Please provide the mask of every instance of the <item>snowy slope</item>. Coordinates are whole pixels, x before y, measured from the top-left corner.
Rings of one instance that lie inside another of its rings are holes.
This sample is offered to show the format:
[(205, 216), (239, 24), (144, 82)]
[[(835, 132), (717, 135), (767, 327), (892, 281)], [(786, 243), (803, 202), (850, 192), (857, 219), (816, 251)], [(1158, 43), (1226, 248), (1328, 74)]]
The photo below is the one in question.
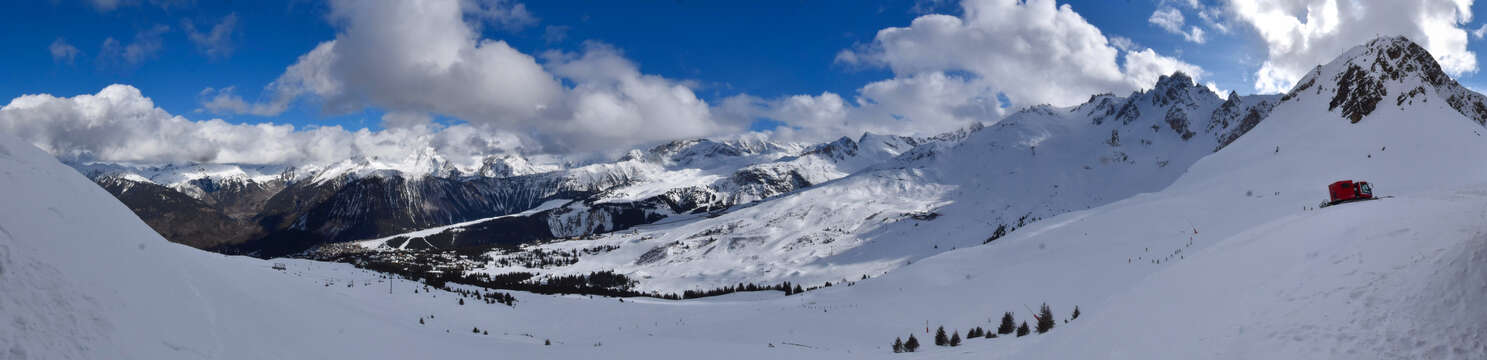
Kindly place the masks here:
[[(641, 330), (620, 332), (617, 325), (640, 326), (631, 310), (660, 315), (675, 307), (669, 303), (638, 304), (570, 297), (545, 297), (517, 293), (520, 309), (479, 303), (458, 306), (455, 295), (441, 291), (412, 293), (413, 283), (399, 280), (390, 285), (397, 291), (390, 295), (381, 276), (345, 265), (293, 260), (287, 273), (270, 269), (271, 262), (249, 258), (225, 256), (166, 242), (103, 190), (41, 150), (5, 134), (0, 134), (0, 179), (5, 185), (0, 203), (0, 318), (0, 353), (7, 359), (211, 359), (392, 358), (499, 356), (514, 358), (591, 358), (615, 353), (637, 355), (652, 352), (657, 345), (697, 353), (718, 350), (750, 357), (767, 356), (767, 347), (721, 340), (699, 341), (679, 336), (656, 337)], [(485, 328), (490, 335), (470, 334), (469, 328)], [(602, 334), (585, 328), (603, 322)], [(787, 350), (784, 355), (807, 356), (798, 350)], [(553, 339), (554, 346), (543, 346), (544, 339)]]

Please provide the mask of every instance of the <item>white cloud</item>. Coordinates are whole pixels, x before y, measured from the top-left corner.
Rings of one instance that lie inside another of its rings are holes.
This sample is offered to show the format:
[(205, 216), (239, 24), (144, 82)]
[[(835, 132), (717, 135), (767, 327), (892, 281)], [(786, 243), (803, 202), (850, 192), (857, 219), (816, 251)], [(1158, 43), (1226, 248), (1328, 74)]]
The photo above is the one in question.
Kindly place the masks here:
[(332, 0), (330, 19), (338, 29), (337, 36), (304, 55), (266, 88), (265, 102), (238, 106), (236, 101), (226, 101), (213, 111), (278, 114), (299, 98), (314, 97), (328, 113), (345, 113), (372, 106), (390, 112), (439, 114), (453, 117), (472, 124), (527, 134), (552, 151), (574, 151), (603, 150), (645, 142), (711, 135), (743, 129), (744, 123), (722, 121), (710, 114), (710, 106), (695, 95), (687, 83), (642, 73), (614, 47), (588, 42), (580, 53), (548, 52), (540, 59), (516, 50), (502, 40), (483, 38), (477, 30), (480, 23), (517, 21), (525, 11), (520, 5), (499, 1), (366, 1)]
[(384, 131), (347, 130), (338, 126), (297, 129), (291, 125), (259, 124), (231, 124), (221, 120), (195, 121), (167, 113), (133, 87), (126, 85), (111, 85), (97, 93), (66, 98), (43, 94), (19, 96), (0, 109), (0, 131), (26, 140), (66, 160), (125, 162), (153, 164), (186, 162), (264, 164), (324, 164), (360, 156), (402, 159), (421, 149), (431, 149), (462, 166), (474, 162), (472, 156), (520, 149), (523, 143), (517, 135), (466, 125), (438, 128), (426, 123), (420, 124), (404, 119), (405, 126), (391, 127)]
[(1403, 35), (1420, 44), (1434, 55), (1445, 71), (1453, 75), (1475, 72), (1477, 68), (1476, 54), (1467, 49), (1468, 31), (1464, 26), (1470, 22), (1472, 0), (1383, 1), (1363, 3), (1328, 0), (1231, 0), (1229, 6), (1232, 15), (1255, 30), (1267, 46), (1268, 58), (1256, 74), (1255, 89), (1260, 92), (1273, 93), (1288, 91), (1301, 76), (1312, 67), (1329, 61), (1348, 49), (1379, 36)]
[(1201, 44), (1205, 42), (1204, 31), (1200, 28), (1196, 26), (1192, 26), (1189, 30), (1184, 31), (1185, 19), (1180, 10), (1173, 7), (1163, 7), (1158, 9), (1149, 17), (1148, 22), (1162, 28), (1171, 33), (1181, 35), (1187, 41)]
[(858, 95), (850, 101), (833, 92), (825, 92), (818, 95), (795, 95), (772, 100), (765, 100), (747, 96), (736, 96), (726, 100), (720, 111), (741, 114), (749, 118), (762, 117), (784, 121), (787, 126), (773, 130), (778, 139), (801, 141), (822, 141), (845, 135), (853, 136), (868, 132), (883, 134), (928, 135), (943, 131), (964, 127), (974, 122), (994, 120), (1003, 115), (994, 90), (972, 80), (939, 72), (928, 72), (870, 83), (858, 90)]
[[(1140, 47), (1125, 37), (1107, 37), (1067, 5), (1059, 6), (1050, 0), (964, 0), (964, 16), (932, 15), (918, 16), (909, 26), (881, 29), (872, 43), (839, 52), (834, 62), (850, 66), (879, 66), (891, 69), (895, 77), (863, 86), (851, 101), (833, 93), (793, 96), (771, 101), (747, 97), (730, 98), (723, 106), (726, 112), (768, 117), (787, 124), (778, 133), (812, 140), (868, 131), (903, 134), (928, 134), (955, 129), (976, 121), (995, 121), (1003, 115), (1003, 106), (1023, 106), (1046, 103), (1061, 106), (1078, 104), (1097, 92), (1127, 92), (1154, 85), (1159, 77), (1179, 70), (1200, 78), (1203, 69)], [(997, 95), (1005, 96), (1011, 103), (1002, 104)]]
[[(884, 64), (899, 77), (928, 72), (970, 72), (976, 82), (996, 89), (1017, 104), (1051, 103), (1057, 105), (1074, 105), (1095, 93), (1134, 90), (1132, 83), (1155, 83), (1156, 76), (1147, 73), (1131, 74), (1123, 72), (1119, 62), (1122, 51), (1112, 46), (1109, 39), (1068, 5), (1057, 6), (1053, 0), (968, 0), (963, 3), (964, 16), (926, 15), (915, 19), (909, 27), (881, 29), (869, 49), (853, 51), (853, 57), (869, 59), (861, 62)], [(1153, 54), (1175, 63), (1182, 61)], [(1131, 76), (1151, 78), (1135, 80)]]
[(1212, 92), (1216, 94), (1221, 98), (1227, 100), (1231, 91), (1222, 89), (1214, 82), (1210, 81), (1205, 83), (1204, 86)]
[(68, 43), (63, 38), (57, 38), (48, 48), (54, 62), (72, 64), (74, 63), (76, 57), (80, 52), (80, 50), (74, 46)]
[(1176, 59), (1160, 55), (1150, 48), (1139, 51), (1125, 53), (1123, 67), (1129, 87), (1133, 89), (1145, 89), (1154, 87), (1160, 77), (1180, 71), (1196, 79), (1206, 74), (1200, 67), (1182, 62)]
[(1142, 47), (1129, 38), (1121, 36), (1116, 36), (1112, 35), (1109, 38), (1111, 45), (1122, 51), (1137, 51), (1142, 49)]
[(202, 90), (198, 96), (203, 107), (197, 111), (205, 111), (215, 114), (249, 114), (263, 116), (273, 116), (282, 112), (283, 107), (270, 103), (248, 103), (236, 94), (235, 87), (230, 86), (219, 89), (209, 87)]
[(462, 11), (466, 14), (489, 21), (511, 31), (519, 30), (536, 23), (538, 19), (527, 11), (524, 4), (506, 0), (461, 0)]
[(1477, 39), (1481, 39), (1487, 36), (1487, 24), (1483, 24), (1483, 25), (1474, 30), (1471, 31), (1473, 37)]
[(171, 29), (166, 25), (158, 24), (151, 28), (139, 31), (135, 36), (132, 42), (126, 45), (112, 37), (106, 38), (100, 47), (97, 60), (100, 66), (106, 66), (119, 64), (127, 66), (134, 66), (154, 58), (163, 48), (163, 41), (162, 36)]
[(1157, 9), (1149, 18), (1148, 22), (1159, 26), (1170, 32), (1181, 33), (1184, 25), (1184, 17), (1178, 9), (1171, 7), (1165, 7)]
[(237, 24), (237, 16), (234, 12), (224, 18), (207, 32), (199, 32), (193, 23), (188, 20), (182, 20), (183, 28), (191, 42), (195, 44), (198, 50), (210, 58), (217, 59), (230, 57), (233, 51), (232, 36)]

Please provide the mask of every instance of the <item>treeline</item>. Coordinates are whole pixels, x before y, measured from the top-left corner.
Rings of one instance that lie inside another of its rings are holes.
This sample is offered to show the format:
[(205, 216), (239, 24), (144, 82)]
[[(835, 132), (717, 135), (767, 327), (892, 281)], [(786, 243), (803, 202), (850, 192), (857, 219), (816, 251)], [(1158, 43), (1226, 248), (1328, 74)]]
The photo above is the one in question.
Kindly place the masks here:
[(543, 295), (560, 294), (591, 295), (613, 297), (648, 297), (673, 300), (690, 299), (754, 291), (781, 291), (787, 296), (834, 285), (829, 281), (820, 286), (806, 287), (786, 281), (776, 284), (741, 283), (710, 289), (684, 291), (680, 293), (645, 292), (633, 290), (638, 281), (612, 271), (599, 271), (586, 274), (555, 275), (539, 278), (537, 274), (525, 272), (517, 272), (498, 274), (465, 274), (461, 271), (431, 272), (432, 267), (415, 264), (400, 264), (377, 262), (355, 262), (358, 267), (381, 272), (396, 274), (412, 279), (418, 279), (432, 287), (447, 288), (446, 283), (455, 283), (491, 289), (522, 291)]
[[(787, 296), (840, 284), (851, 286), (855, 282), (843, 281), (836, 284), (830, 282), (808, 287), (786, 281), (774, 284), (762, 283), (741, 283), (709, 289), (686, 290), (679, 293), (645, 292), (633, 290), (638, 281), (612, 271), (599, 271), (586, 274), (540, 276), (527, 272), (515, 272), (499, 274), (465, 274), (467, 267), (436, 266), (439, 256), (454, 256), (464, 259), (473, 254), (416, 252), (401, 255), (402, 259), (379, 253), (350, 255), (340, 257), (334, 260), (351, 263), (356, 267), (416, 279), (434, 287), (445, 288), (446, 283), (455, 283), (491, 289), (522, 291), (540, 294), (567, 294), (618, 297), (648, 297), (674, 300), (691, 299), (754, 291), (781, 291)], [(575, 251), (585, 253), (610, 251), (614, 249), (601, 246)], [(541, 254), (561, 258), (574, 252), (546, 252)]]
[(1031, 223), (1041, 220), (1042, 218), (1032, 217), (1030, 213), (1020, 216), (1015, 226), (1009, 226), (1005, 224), (999, 224), (993, 232), (987, 239), (983, 241), (983, 245), (999, 239), (1010, 233)]
[[(1004, 336), (1022, 337), (1034, 332), (1041, 334), (1051, 331), (1056, 325), (1055, 317), (1049, 305), (1045, 303), (1041, 306), (1039, 313), (1035, 315), (1035, 326), (1030, 328), (1027, 322), (1023, 321), (1019, 326), (1012, 312), (1005, 312), (995, 332), (977, 326), (967, 330), (965, 339), (985, 338), (989, 339)], [(961, 332), (957, 330), (948, 335), (944, 327), (940, 326), (937, 330), (934, 339), (934, 345), (939, 346), (953, 347), (962, 345)], [(892, 344), (893, 353), (914, 352), (919, 348), (918, 340), (911, 334), (905, 342), (902, 337), (896, 338)], [(1064, 320), (1065, 324), (1081, 315), (1079, 309), (1076, 305), (1069, 318)]]
[(577, 263), (581, 255), (596, 255), (612, 251), (620, 247), (616, 245), (602, 245), (583, 249), (563, 250), (556, 250), (534, 249), (522, 251), (516, 253), (490, 257), (489, 263), (502, 267), (522, 267), (538, 269), (571, 265)]

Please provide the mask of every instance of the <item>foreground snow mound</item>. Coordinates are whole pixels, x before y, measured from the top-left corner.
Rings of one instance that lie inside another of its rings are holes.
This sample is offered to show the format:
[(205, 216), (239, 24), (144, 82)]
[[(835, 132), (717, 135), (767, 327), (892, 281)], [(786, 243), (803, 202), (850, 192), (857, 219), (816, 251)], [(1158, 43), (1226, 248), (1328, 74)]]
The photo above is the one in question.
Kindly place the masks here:
[[(208, 253), (165, 241), (102, 189), (46, 153), (11, 136), (0, 133), (0, 234), (0, 359), (319, 358), (412, 357), (433, 347), (474, 354), (476, 344), (428, 331), (412, 331), (411, 312), (392, 312), (387, 304), (359, 299), (310, 281), (296, 281), (259, 260)], [(366, 346), (368, 338), (398, 338), (398, 346)]]
[(1033, 358), (1222, 359), (1299, 358), (1354, 358), (1477, 359), (1487, 357), (1487, 294), (1487, 233), (1478, 225), (1487, 220), (1487, 187), (1466, 191), (1360, 203), (1293, 215), (1236, 235), (1151, 276), (1078, 323), (1027, 353)]

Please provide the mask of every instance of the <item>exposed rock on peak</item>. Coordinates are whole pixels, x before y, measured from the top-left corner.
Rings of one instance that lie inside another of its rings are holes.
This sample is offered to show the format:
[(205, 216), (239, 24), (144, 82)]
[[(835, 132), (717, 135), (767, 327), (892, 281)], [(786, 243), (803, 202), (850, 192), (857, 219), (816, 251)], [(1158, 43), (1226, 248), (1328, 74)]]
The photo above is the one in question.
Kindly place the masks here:
[(1286, 101), (1303, 97), (1316, 96), (1325, 97), (1329, 111), (1338, 111), (1341, 116), (1355, 123), (1364, 119), (1388, 99), (1392, 100), (1393, 105), (1401, 107), (1428, 102), (1431, 94), (1438, 96), (1457, 111), (1480, 124), (1487, 124), (1487, 97), (1466, 89), (1445, 73), (1432, 55), (1423, 47), (1404, 37), (1381, 37), (1353, 48), (1326, 65), (1315, 67), (1281, 100)]

